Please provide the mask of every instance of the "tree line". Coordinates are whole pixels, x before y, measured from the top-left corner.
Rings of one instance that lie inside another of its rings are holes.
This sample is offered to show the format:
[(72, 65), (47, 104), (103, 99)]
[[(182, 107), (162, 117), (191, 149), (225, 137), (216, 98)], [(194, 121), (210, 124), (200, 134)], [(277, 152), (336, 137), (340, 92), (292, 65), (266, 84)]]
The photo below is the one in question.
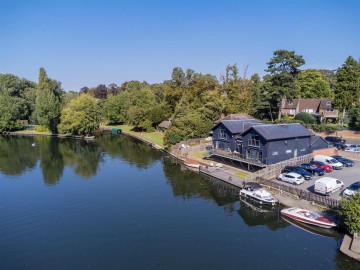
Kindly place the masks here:
[(241, 72), (236, 64), (226, 66), (225, 72), (218, 79), (215, 75), (199, 73), (191, 69), (184, 70), (178, 66), (173, 69), (171, 78), (161, 83), (150, 84), (146, 82), (134, 81), (123, 82), (120, 86), (113, 84), (107, 85), (101, 84), (96, 87), (82, 87), (79, 92), (66, 92), (61, 88), (61, 83), (47, 76), (45, 69), (40, 68), (39, 78), (37, 83), (9, 74), (0, 74), (0, 132), (21, 129), (20, 120), (28, 120), (34, 124), (38, 124), (52, 132), (78, 135), (91, 133), (98, 129), (100, 123), (111, 124), (129, 124), (139, 130), (152, 131), (165, 119), (170, 119), (172, 124), (165, 134), (165, 144), (170, 145), (185, 139), (207, 136), (214, 120), (218, 120), (221, 114), (246, 113), (262, 120), (275, 121), (281, 119), (281, 109), (280, 104), (282, 99), (309, 98), (330, 98), (345, 118), (345, 114), (350, 115), (350, 126), (360, 129), (360, 61), (349, 56), (338, 70), (300, 69), (305, 63), (304, 58), (293, 51), (277, 50), (267, 64), (266, 75), (261, 78), (257, 73), (247, 77), (247, 67)]

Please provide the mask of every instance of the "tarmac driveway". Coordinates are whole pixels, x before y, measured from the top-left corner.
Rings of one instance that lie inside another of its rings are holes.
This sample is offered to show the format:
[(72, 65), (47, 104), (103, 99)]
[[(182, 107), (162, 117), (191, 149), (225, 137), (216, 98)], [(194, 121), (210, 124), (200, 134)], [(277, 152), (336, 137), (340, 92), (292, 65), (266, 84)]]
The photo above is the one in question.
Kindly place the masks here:
[[(314, 192), (314, 188), (315, 180), (319, 179), (325, 176), (336, 178), (344, 182), (344, 189), (349, 186), (353, 183), (359, 181), (360, 181), (360, 162), (355, 162), (355, 163), (353, 167), (344, 167), (343, 169), (339, 170), (333, 170), (333, 171), (329, 173), (325, 173), (325, 175), (323, 176), (315, 176), (310, 180), (305, 180), (305, 182), (297, 187), (301, 189), (306, 190), (312, 192)], [(330, 197), (335, 199), (339, 199), (342, 190), (334, 193), (330, 195)], [(282, 183), (287, 184), (287, 183), (280, 181)], [(278, 181), (280, 180), (276, 180), (274, 181)]]

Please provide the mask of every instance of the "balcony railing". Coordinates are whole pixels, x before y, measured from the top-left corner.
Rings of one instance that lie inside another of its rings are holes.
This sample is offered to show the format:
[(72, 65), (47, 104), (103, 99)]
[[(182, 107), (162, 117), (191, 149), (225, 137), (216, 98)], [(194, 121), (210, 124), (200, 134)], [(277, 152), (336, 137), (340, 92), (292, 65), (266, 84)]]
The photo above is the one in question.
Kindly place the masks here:
[(260, 141), (259, 140), (249, 139), (248, 142), (248, 146), (259, 147), (260, 147)]

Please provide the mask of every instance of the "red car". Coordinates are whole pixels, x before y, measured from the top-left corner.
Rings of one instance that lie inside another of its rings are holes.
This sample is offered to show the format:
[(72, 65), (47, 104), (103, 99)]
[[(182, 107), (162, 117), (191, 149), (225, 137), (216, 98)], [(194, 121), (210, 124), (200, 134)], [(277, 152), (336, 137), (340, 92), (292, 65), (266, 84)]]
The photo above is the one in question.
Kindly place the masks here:
[(318, 168), (325, 169), (327, 173), (328, 172), (332, 172), (333, 168), (332, 170), (332, 166), (331, 166), (319, 161), (313, 161), (308, 164), (310, 164), (316, 166)]

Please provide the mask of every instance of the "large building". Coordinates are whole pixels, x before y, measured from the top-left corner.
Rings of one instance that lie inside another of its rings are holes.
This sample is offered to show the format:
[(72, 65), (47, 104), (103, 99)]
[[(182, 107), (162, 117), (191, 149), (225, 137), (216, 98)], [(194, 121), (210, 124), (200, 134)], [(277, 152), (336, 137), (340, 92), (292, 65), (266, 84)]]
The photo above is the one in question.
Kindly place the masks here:
[(224, 120), (213, 127), (212, 132), (214, 155), (227, 156), (230, 158), (264, 166), (280, 162), (281, 161), (308, 154), (317, 149), (328, 148), (327, 142), (320, 137), (314, 134), (302, 125), (298, 123), (288, 124), (263, 124), (255, 120)]

